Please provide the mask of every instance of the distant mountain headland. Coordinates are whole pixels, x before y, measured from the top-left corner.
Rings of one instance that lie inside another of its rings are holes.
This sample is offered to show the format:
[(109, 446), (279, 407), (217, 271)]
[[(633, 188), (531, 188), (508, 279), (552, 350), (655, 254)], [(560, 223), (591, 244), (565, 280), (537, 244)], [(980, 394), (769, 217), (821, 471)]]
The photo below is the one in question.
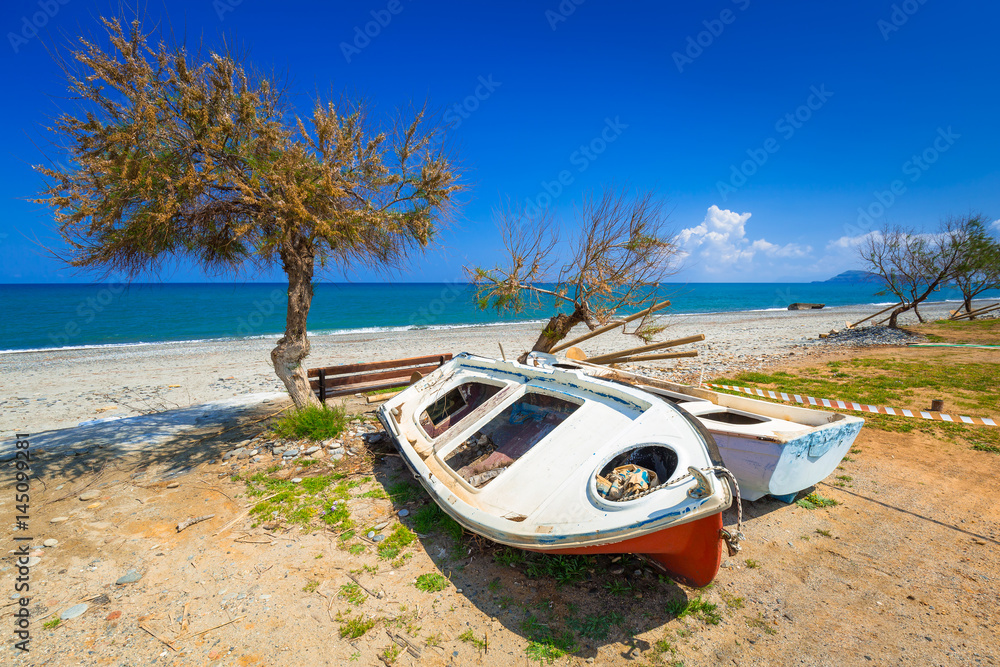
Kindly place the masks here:
[(811, 281), (814, 283), (864, 283), (881, 282), (881, 278), (876, 274), (867, 271), (855, 270), (847, 270), (825, 281)]

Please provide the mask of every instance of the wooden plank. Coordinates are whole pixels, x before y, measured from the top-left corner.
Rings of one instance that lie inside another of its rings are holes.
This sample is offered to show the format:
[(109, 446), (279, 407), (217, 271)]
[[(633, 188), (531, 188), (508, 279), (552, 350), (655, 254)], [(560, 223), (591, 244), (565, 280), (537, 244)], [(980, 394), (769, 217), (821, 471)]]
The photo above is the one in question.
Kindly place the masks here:
[(369, 371), (398, 368), (433, 363), (440, 365), (452, 359), (451, 353), (385, 361), (307, 369), (308, 377), (318, 377), (320, 370), (324, 371), (326, 375), (339, 375)]
[[(414, 371), (425, 375), (437, 369), (439, 365), (428, 365), (417, 367), (410, 367), (375, 373), (367, 373), (348, 375), (326, 376), (324, 387), (328, 389), (355, 384), (361, 384), (379, 381), (403, 378), (408, 381)], [(310, 385), (315, 391), (320, 388), (320, 380), (310, 380)]]
[(631, 363), (637, 362), (661, 360), (679, 358), (698, 357), (698, 350), (693, 351), (677, 352), (670, 353), (632, 356), (617, 358), (610, 361), (601, 363), (608, 364)]
[(564, 342), (557, 345), (550, 350), (550, 353), (556, 353), (579, 343), (633, 321), (669, 306), (672, 303), (668, 300), (650, 306), (650, 307), (623, 319), (600, 327), (569, 341)]
[(327, 391), (327, 398), (336, 397), (385, 389), (404, 388), (410, 384), (408, 378), (394, 382), (387, 382), (376, 384), (361, 384), (338, 388)]
[(588, 362), (595, 363), (605, 363), (620, 358), (628, 356), (633, 356), (648, 352), (695, 342), (703, 341), (706, 337), (702, 334), (696, 335), (674, 340), (657, 343), (598, 356), (587, 359)]

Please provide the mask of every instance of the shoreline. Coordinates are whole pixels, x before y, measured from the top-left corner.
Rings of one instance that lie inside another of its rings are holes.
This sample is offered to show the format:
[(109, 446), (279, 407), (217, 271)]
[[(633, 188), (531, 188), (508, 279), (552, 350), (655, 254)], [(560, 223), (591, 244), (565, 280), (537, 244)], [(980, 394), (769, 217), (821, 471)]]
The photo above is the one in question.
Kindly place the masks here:
[[(269, 358), (276, 336), (253, 338), (185, 341), (29, 351), (0, 355), (3, 392), (0, 396), (0, 432), (38, 432), (75, 426), (89, 420), (145, 414), (258, 392), (284, 392), (284, 387), (275, 375)], [(667, 328), (656, 338), (663, 340), (705, 333), (706, 340), (681, 349), (699, 351), (699, 357), (655, 362), (643, 367), (680, 381), (697, 381), (699, 374), (709, 377), (762, 369), (790, 356), (818, 353), (837, 348), (837, 342), (817, 339), (818, 335), (862, 318), (879, 309), (868, 306), (840, 306), (808, 311), (769, 310), (673, 314), (657, 318)], [(496, 358), (501, 346), (509, 358), (529, 349), (541, 330), (538, 322), (517, 322), (430, 329), (310, 335), (311, 353), (305, 362), (308, 367), (333, 365), (464, 351)], [(590, 339), (581, 346), (589, 356), (642, 345), (641, 340), (615, 331)], [(947, 316), (953, 302), (923, 303), (922, 313), (928, 321)], [(910, 311), (900, 318), (901, 324), (917, 323)]]

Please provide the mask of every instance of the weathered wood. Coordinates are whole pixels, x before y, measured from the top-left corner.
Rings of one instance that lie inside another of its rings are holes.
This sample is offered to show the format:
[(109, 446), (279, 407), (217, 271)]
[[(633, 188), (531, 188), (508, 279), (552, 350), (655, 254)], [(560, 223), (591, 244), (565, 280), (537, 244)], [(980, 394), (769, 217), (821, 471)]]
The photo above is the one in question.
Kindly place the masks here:
[(587, 359), (588, 362), (602, 364), (612, 360), (628, 356), (633, 356), (652, 351), (706, 340), (704, 334), (700, 334), (692, 336), (619, 351), (618, 352), (600, 355)]
[(882, 314), (888, 311), (903, 305), (903, 302), (902, 302), (889, 306), (867, 317), (852, 324), (848, 324), (848, 328), (852, 328), (858, 325)]
[(617, 358), (607, 362), (600, 362), (603, 364), (614, 364), (639, 362), (681, 358), (698, 357), (698, 350), (692, 351), (678, 352), (659, 354), (631, 356)]
[(415, 366), (433, 363), (440, 365), (452, 358), (452, 354), (430, 355), (419, 357), (373, 362), (308, 369), (308, 377), (318, 377), (319, 371), (323, 371), (328, 375), (339, 375), (387, 369), (397, 369), (409, 366)]
[(329, 398), (367, 391), (405, 387), (438, 368), (452, 358), (450, 354), (432, 355), (411, 358), (308, 369), (309, 386), (323, 403)]
[[(415, 368), (411, 367), (373, 373), (365, 373), (346, 375), (335, 375), (327, 373), (325, 379), (325, 387), (329, 389), (351, 385), (403, 378), (409, 384), (413, 372), (428, 373), (438, 369), (439, 363)], [(315, 390), (320, 389), (320, 380), (310, 380), (310, 386)]]
[(650, 307), (628, 317), (600, 327), (569, 341), (565, 341), (554, 347), (550, 350), (550, 353), (555, 353), (576, 345), (584, 341), (628, 323), (658, 311), (670, 305), (672, 303), (668, 300), (650, 306)]
[(969, 312), (953, 315), (950, 319), (958, 321), (957, 320), (967, 319), (978, 315), (987, 313), (1000, 308), (1000, 303), (994, 304), (982, 307)]

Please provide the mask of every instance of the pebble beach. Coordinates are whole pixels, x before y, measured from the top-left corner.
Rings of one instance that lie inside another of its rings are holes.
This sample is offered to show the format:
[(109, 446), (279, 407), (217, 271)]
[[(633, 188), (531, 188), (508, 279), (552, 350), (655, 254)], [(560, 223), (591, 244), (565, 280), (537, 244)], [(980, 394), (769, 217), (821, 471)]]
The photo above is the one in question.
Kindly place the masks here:
[[(284, 391), (270, 364), (269, 353), (278, 337), (271, 337), (10, 352), (0, 355), (0, 432), (35, 432), (71, 427), (90, 420), (145, 414), (261, 392)], [(668, 340), (704, 333), (705, 341), (676, 349), (699, 351), (698, 357), (654, 362), (637, 369), (689, 382), (764, 368), (790, 356), (816, 354), (835, 347), (906, 343), (909, 335), (863, 324), (864, 335), (819, 337), (878, 311), (880, 305), (831, 307), (805, 311), (772, 310), (705, 314), (669, 314), (658, 319), (666, 328), (656, 340)], [(398, 331), (334, 334), (311, 337), (312, 351), (306, 366), (324, 366), (464, 351), (489, 356), (514, 358), (532, 345), (541, 327), (539, 322)], [(580, 346), (589, 356), (640, 346), (643, 341), (614, 331), (590, 339)], [(943, 302), (921, 305), (921, 314), (928, 320), (943, 318), (958, 304)], [(912, 311), (899, 318), (901, 325), (918, 322)]]

